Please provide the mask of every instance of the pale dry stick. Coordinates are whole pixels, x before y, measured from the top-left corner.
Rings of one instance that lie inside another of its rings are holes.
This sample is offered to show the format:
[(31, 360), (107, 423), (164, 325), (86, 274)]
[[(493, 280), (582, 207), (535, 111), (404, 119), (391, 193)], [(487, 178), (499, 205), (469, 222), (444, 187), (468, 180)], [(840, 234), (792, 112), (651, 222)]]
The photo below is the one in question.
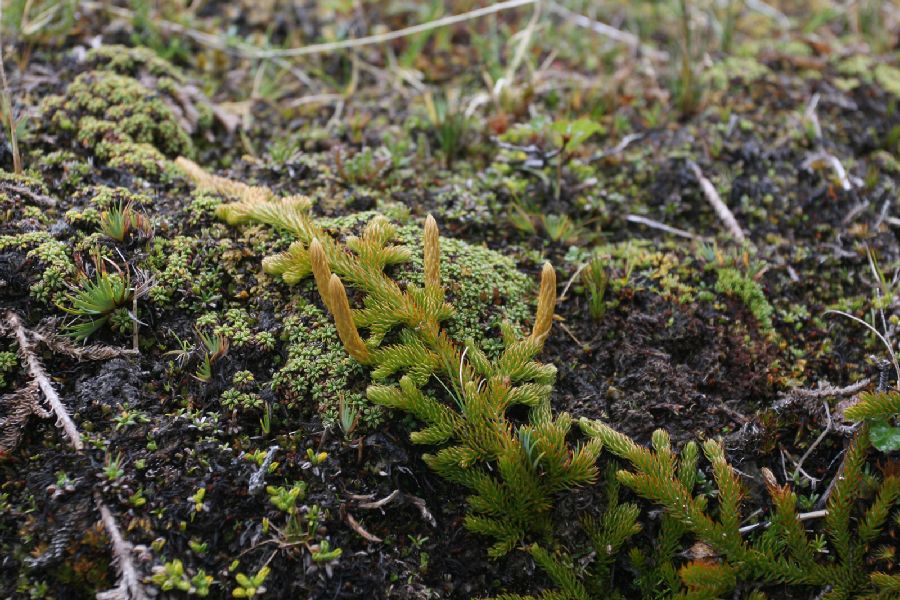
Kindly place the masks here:
[(822, 131), (820, 123), (818, 119), (816, 110), (821, 97), (819, 93), (815, 93), (810, 99), (807, 105), (803, 116), (808, 119), (813, 125), (816, 138), (818, 140), (822, 140)]
[(513, 57), (503, 77), (495, 83), (493, 92), (496, 97), (503, 88), (512, 85), (517, 71), (525, 57), (526, 52), (531, 43), (539, 20), (542, 13), (542, 2), (536, 2), (531, 18), (525, 28), (514, 36), (520, 36), (519, 42), (516, 47)]
[[(803, 399), (814, 399), (828, 397), (845, 397), (855, 395), (867, 387), (871, 384), (871, 378), (865, 378), (853, 384), (840, 388), (833, 386), (827, 386), (813, 389), (803, 388), (796, 388), (789, 391), (788, 397), (794, 396)], [(776, 411), (778, 408), (778, 403), (776, 403)]]
[(782, 447), (780, 451), (782, 455), (782, 462), (784, 465), (784, 455), (795, 465), (794, 477), (798, 473), (804, 476), (810, 481), (811, 489), (815, 490), (817, 484), (821, 480), (810, 475), (803, 469), (801, 463), (794, 458), (793, 455)]
[(853, 190), (854, 183), (848, 175), (846, 170), (838, 158), (830, 153), (822, 151), (812, 154), (802, 163), (801, 167), (805, 169), (810, 169), (815, 162), (819, 161), (823, 161), (827, 162), (834, 172), (843, 190), (848, 191)]
[(886, 348), (893, 364), (897, 378), (897, 386), (900, 386), (900, 365), (891, 344), (888, 341), (876, 328), (861, 319), (841, 310), (832, 309), (830, 310), (826, 310), (824, 314), (837, 314), (850, 319), (864, 326), (875, 334)]
[[(883, 293), (882, 286), (878, 284), (882, 281), (881, 274), (877, 266), (875, 257), (872, 252), (871, 248), (867, 246), (866, 249), (868, 262), (873, 278), (876, 283), (872, 285), (879, 300), (879, 304), (878, 313), (882, 322), (882, 330), (884, 333), (884, 337), (890, 347), (893, 347), (893, 341), (891, 338), (891, 330), (888, 326), (884, 310), (882, 307)], [(900, 386), (900, 380), (896, 383)]]
[[(253, 46), (241, 43), (226, 43), (221, 37), (210, 34), (162, 19), (154, 19), (154, 25), (166, 33), (184, 35), (202, 46), (220, 51), (243, 58), (254, 58), (253, 53), (260, 49)], [(111, 5), (107, 2), (88, 1), (81, 3), (83, 7), (94, 10), (100, 10), (122, 19), (133, 20), (135, 16), (134, 12), (126, 8)], [(289, 72), (303, 84), (313, 89), (317, 87), (314, 81), (298, 68), (287, 61), (280, 59), (272, 59), (275, 64)]]
[(832, 418), (828, 406), (828, 402), (823, 402), (823, 404), (827, 419), (826, 427), (800, 458), (797, 462), (793, 477), (795, 479), (799, 473), (803, 472), (802, 466), (819, 444), (824, 440), (828, 433), (832, 430), (833, 426)]
[(357, 506), (362, 509), (379, 509), (391, 502), (400, 496), (400, 489), (396, 489), (387, 496), (381, 499), (376, 501), (359, 503)]
[(424, 23), (380, 34), (333, 42), (309, 45), (298, 48), (279, 50), (266, 50), (258, 49), (255, 53), (248, 55), (252, 58), (288, 58), (321, 54), (341, 50), (381, 44), (421, 33), (475, 19), (523, 6), (534, 4), (541, 0), (508, 0), (456, 15), (452, 15)]
[(364, 529), (349, 512), (345, 512), (345, 522), (361, 537), (370, 542), (375, 543), (381, 543), (383, 540)]
[(643, 133), (634, 133), (624, 136), (623, 138), (617, 145), (610, 149), (602, 151), (590, 158), (590, 162), (593, 162), (616, 155), (622, 152), (634, 142), (638, 141), (647, 136)]
[(571, 286), (581, 273), (588, 267), (590, 263), (582, 263), (573, 274), (567, 282), (563, 289), (557, 301), (559, 304), (567, 298), (567, 293)]
[[(71, 446), (77, 452), (83, 452), (84, 445), (73, 421), (54, 388), (41, 362), (32, 349), (32, 344), (28, 333), (16, 312), (8, 311), (5, 316), (7, 324), (14, 334), (19, 344), (19, 350), (28, 367), (29, 374), (38, 385), (57, 419), (57, 424), (62, 427)], [(110, 600), (124, 598), (134, 600), (142, 600), (146, 598), (131, 557), (132, 545), (124, 539), (114, 517), (104, 503), (98, 493), (94, 493), (95, 504), (101, 515), (101, 519), (112, 543), (114, 559), (120, 572), (120, 584), (116, 589), (98, 594), (99, 600)]]
[(654, 59), (664, 61), (669, 59), (668, 53), (659, 51), (645, 46), (636, 35), (622, 31), (604, 23), (589, 18), (583, 15), (574, 12), (552, 1), (548, 4), (550, 12), (554, 13), (577, 26), (589, 30), (614, 41), (630, 47), (634, 51), (639, 51)]
[(626, 221), (643, 225), (661, 231), (684, 238), (694, 240), (703, 240), (704, 238), (688, 231), (673, 227), (657, 221), (638, 215), (630, 214), (626, 216)]
[[(801, 513), (797, 515), (797, 520), (802, 522), (808, 520), (826, 517), (828, 515), (828, 511), (823, 509), (824, 510), (818, 510), (805, 513)], [(744, 534), (748, 533), (758, 528), (763, 527), (768, 528), (771, 524), (771, 522), (761, 522), (739, 528), (739, 533)]]
[(26, 197), (36, 204), (43, 207), (54, 207), (56, 204), (56, 200), (43, 194), (33, 192), (23, 185), (18, 185), (11, 182), (0, 182), (0, 189)]
[(137, 317), (138, 312), (138, 294), (134, 293), (132, 301), (132, 309), (133, 313), (132, 324), (132, 353), (139, 354), (139, 331), (140, 323)]
[(745, 3), (748, 8), (763, 15), (773, 19), (783, 28), (788, 29), (791, 24), (790, 20), (784, 13), (768, 4), (762, 0), (745, 0)]
[(589, 350), (591, 346), (579, 340), (571, 330), (566, 324), (561, 322), (559, 325), (579, 347), (585, 350)]
[(258, 469), (249, 477), (248, 493), (254, 495), (258, 493), (263, 489), (265, 482), (265, 477), (274, 458), (275, 454), (280, 448), (276, 445), (269, 448), (265, 457)]
[[(3, 111), (6, 115), (13, 158), (14, 173), (18, 175), (22, 174), (23, 168), (18, 143), (16, 128), (16, 124), (13, 114), (12, 100), (5, 72), (5, 67), (3, 59), (3, 45), (2, 36), (0, 36), (0, 93), (2, 97)], [(2, 20), (2, 5), (0, 5), (0, 20)]]
[(689, 161), (688, 165), (697, 179), (704, 193), (704, 196), (715, 211), (721, 222), (725, 225), (729, 232), (739, 243), (743, 243), (746, 238), (741, 228), (737, 222), (733, 214), (728, 207), (721, 199), (716, 189), (709, 179), (705, 177), (699, 166), (694, 161)]
[(120, 572), (120, 581), (117, 587), (111, 590), (97, 594), (97, 600), (142, 600), (146, 598), (137, 571), (131, 558), (131, 554), (134, 548), (132, 544), (124, 539), (114, 517), (102, 500), (98, 492), (94, 496), (95, 503), (100, 513), (103, 524), (112, 542), (114, 559)]
[[(323, 54), (340, 50), (376, 45), (501, 12), (523, 6), (534, 4), (541, 0), (509, 0), (456, 15), (452, 15), (424, 23), (384, 33), (334, 42), (323, 43), (282, 50), (267, 50), (246, 44), (228, 44), (221, 38), (173, 23), (159, 20), (155, 23), (164, 29), (186, 35), (202, 45), (252, 59), (278, 59)], [(117, 16), (129, 19), (134, 17), (133, 11), (115, 6), (109, 6), (103, 2), (84, 2), (86, 6), (100, 9)]]
[(62, 427), (72, 447), (79, 452), (83, 450), (83, 443), (75, 425), (54, 389), (38, 357), (32, 350), (32, 343), (18, 315), (9, 310), (6, 314), (6, 321), (17, 339), (21, 356), (28, 366), (29, 374), (38, 385), (57, 419), (57, 425)]

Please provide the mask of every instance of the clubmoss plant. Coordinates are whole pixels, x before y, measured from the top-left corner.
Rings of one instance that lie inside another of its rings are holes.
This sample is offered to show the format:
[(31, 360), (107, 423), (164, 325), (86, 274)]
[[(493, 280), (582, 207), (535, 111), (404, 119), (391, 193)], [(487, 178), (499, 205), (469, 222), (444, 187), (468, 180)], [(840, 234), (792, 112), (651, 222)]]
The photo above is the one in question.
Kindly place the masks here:
[[(405, 291), (385, 273), (385, 267), (409, 260), (409, 250), (393, 244), (396, 229), (382, 217), (372, 218), (360, 237), (350, 237), (344, 246), (330, 237), (309, 215), (310, 202), (302, 198), (274, 199), (270, 192), (211, 176), (183, 158), (178, 164), (202, 186), (240, 199), (220, 206), (217, 214), (231, 224), (259, 222), (290, 231), (297, 239), (286, 252), (264, 259), (264, 269), (294, 283), (312, 275), (325, 307), (332, 313), (339, 337), (350, 357), (373, 369), (372, 376), (379, 383), (369, 386), (366, 396), (377, 404), (410, 412), (426, 426), (410, 435), (414, 443), (441, 446), (437, 453), (424, 455), (425, 462), (441, 476), (471, 489), (466, 527), (495, 539), (488, 554), (498, 557), (510, 551), (531, 533), (549, 538), (555, 493), (597, 479), (595, 460), (602, 446), (596, 440), (573, 448), (565, 441), (573, 420), (568, 414), (553, 417), (548, 403), (556, 368), (534, 362), (550, 331), (556, 296), (556, 273), (548, 263), (543, 269), (536, 317), (530, 334), (522, 337), (511, 324), (503, 327), (504, 351), (493, 361), (470, 340), (451, 339), (442, 325), (455, 313), (441, 281), (441, 252), (437, 224), (430, 216), (426, 221), (423, 242), (423, 286), (409, 284)], [(351, 309), (344, 281), (363, 294), (363, 308)], [(528, 421), (520, 424), (507, 414), (516, 404), (529, 408)], [(359, 329), (369, 331), (364, 341)]]
[[(875, 597), (900, 585), (900, 577), (879, 573), (870, 574), (866, 568), (867, 558), (883, 529), (900, 494), (900, 479), (894, 470), (887, 469), (873, 492), (863, 483), (866, 454), (870, 446), (869, 431), (863, 428), (850, 445), (823, 514), (828, 548), (825, 554), (819, 540), (810, 537), (797, 510), (797, 497), (788, 484), (779, 485), (771, 471), (762, 471), (773, 509), (765, 525), (757, 528), (762, 531), (754, 537), (755, 527), (742, 527), (741, 502), (745, 492), (737, 473), (728, 463), (722, 443), (710, 440), (703, 444), (703, 451), (711, 466), (717, 490), (717, 511), (710, 508), (706, 497), (693, 492), (697, 452), (692, 443), (687, 446), (680, 465), (671, 447), (668, 435), (660, 429), (652, 435), (653, 449), (644, 448), (601, 422), (582, 419), (581, 426), (586, 434), (602, 441), (609, 451), (630, 463), (633, 470), (620, 470), (617, 475), (620, 482), (640, 496), (662, 506), (682, 534), (691, 534), (711, 550), (709, 557), (695, 560), (681, 567), (678, 573), (681, 582), (690, 590), (704, 591), (703, 597), (719, 597), (732, 591), (738, 581), (754, 580), (760, 583), (829, 586), (828, 599), (851, 598), (867, 592)], [(860, 511), (862, 500), (868, 500), (868, 506)]]
[(866, 391), (860, 394), (858, 403), (846, 409), (844, 413), (845, 418), (854, 421), (868, 421), (870, 437), (873, 445), (882, 452), (894, 452), (900, 449), (900, 427), (894, 424), (900, 417), (900, 392), (891, 390), (871, 393)]

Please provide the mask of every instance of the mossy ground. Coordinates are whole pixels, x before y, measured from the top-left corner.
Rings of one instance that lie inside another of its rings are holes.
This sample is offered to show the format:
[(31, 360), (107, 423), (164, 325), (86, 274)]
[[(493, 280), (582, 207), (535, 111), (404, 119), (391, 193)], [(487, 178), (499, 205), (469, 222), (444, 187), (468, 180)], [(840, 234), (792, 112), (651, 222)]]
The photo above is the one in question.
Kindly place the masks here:
[[(696, 63), (703, 99), (693, 114), (678, 114), (676, 98), (645, 62), (555, 19), (545, 39), (534, 39), (525, 59), (534, 72), (486, 101), (482, 77), (499, 79), (515, 52), (491, 46), (528, 23), (528, 10), (392, 45), (402, 69), (375, 47), (358, 58), (338, 53), (315, 58), (299, 75), (270, 62), (252, 63), (198, 45), (187, 50), (145, 22), (126, 41), (156, 48), (80, 50), (90, 31), (110, 44), (124, 40), (118, 24), (100, 12), (51, 39), (21, 38), (8, 48), (30, 58), (10, 65), (17, 110), (34, 116), (22, 138), (26, 176), (0, 175), (0, 300), (30, 323), (61, 331), (72, 317), (59, 309), (101, 266), (148, 285), (131, 310), (140, 356), (89, 363), (47, 352), (43, 360), (89, 445), (84, 456), (69, 451), (51, 420), (31, 419), (20, 445), (0, 458), (0, 591), (11, 597), (81, 598), (112, 586), (116, 573), (90, 500), (96, 490), (114, 510), (131, 542), (145, 547), (147, 584), (154, 568), (179, 559), (188, 578), (202, 570), (213, 577), (211, 597), (228, 597), (237, 575), (271, 566), (265, 598), (469, 598), (509, 590), (534, 593), (546, 582), (522, 552), (490, 563), (484, 540), (463, 530), (464, 494), (427, 470), (407, 436), (413, 424), (366, 402), (367, 372), (348, 357), (310, 281), (290, 286), (262, 271), (262, 258), (288, 248), (290, 236), (261, 226), (230, 227), (213, 216), (223, 197), (195, 190), (170, 160), (185, 154), (225, 177), (311, 198), (313, 215), (337, 238), (355, 234), (377, 211), (399, 225), (398, 242), (411, 247), (413, 261), (390, 271), (400, 282), (422, 282), (420, 223), (431, 212), (442, 228), (448, 298), (458, 307), (449, 331), (495, 349), (501, 319), (527, 328), (535, 299), (535, 276), (545, 258), (556, 264), (561, 290), (556, 326), (541, 359), (560, 368), (553, 409), (605, 421), (643, 443), (661, 426), (678, 442), (723, 436), (757, 503), (761, 466), (787, 476), (827, 423), (818, 406), (774, 411), (777, 399), (794, 386), (844, 385), (877, 375), (880, 342), (853, 322), (825, 311), (838, 308), (868, 321), (878, 318), (894, 334), (900, 317), (892, 276), (900, 264), (898, 236), (900, 96), (897, 89), (896, 30), (878, 31), (862, 49), (837, 18), (819, 25), (814, 39), (801, 34), (802, 10), (790, 15), (797, 27), (768, 46), (753, 42), (760, 30), (776, 39), (773, 25), (751, 10), (742, 14), (742, 41), (728, 58), (716, 48)], [(264, 492), (250, 493), (249, 480), (273, 445), (278, 447), (265, 483), (286, 488), (305, 482), (298, 513), (312, 525), (293, 546), (272, 542), (289, 518)], [(811, 508), (833, 475), (846, 438), (831, 431), (808, 458), (796, 490)], [(230, 23), (249, 40), (268, 31), (278, 43), (294, 45), (297, 24), (260, 6)], [(605, 129), (569, 154), (558, 179), (554, 119), (592, 117)], [(692, 160), (710, 179), (749, 238), (743, 247), (728, 237), (688, 164)], [(127, 205), (149, 224), (117, 242), (101, 231), (102, 214)], [(575, 515), (592, 509), (593, 489), (562, 499), (558, 520), (576, 552), (584, 545), (574, 532)], [(590, 293), (578, 269), (599, 258), (607, 279), (602, 319), (592, 318)], [(8, 393), (27, 383), (26, 372), (10, 359), (16, 345), (0, 337), (0, 391)], [(320, 7), (310, 25), (320, 37), (352, 23), (351, 14)], [(130, 348), (134, 330), (103, 327), (91, 340)], [(663, 26), (641, 34), (663, 48), (676, 48), (673, 31)], [(333, 563), (313, 560), (323, 541), (344, 551)], [(212, 12), (238, 3), (213, 3), (194, 18), (212, 29)], [(348, 515), (384, 542), (368, 542), (348, 525)], [(682, 231), (675, 236), (634, 220), (640, 216)], [(122, 475), (110, 479), (103, 467), (121, 454)], [(427, 74), (428, 97), (411, 76), (414, 70)], [(396, 499), (375, 510), (365, 506), (396, 491)], [(360, 418), (344, 432), (340, 408)], [(631, 16), (645, 27), (650, 8), (640, 6)], [(882, 286), (873, 276), (870, 255), (888, 279)], [(4, 142), (0, 166), (10, 172), (12, 160)], [(889, 571), (897, 562), (887, 555), (875, 568)], [(842, 180), (827, 156), (835, 156), (847, 174)], [(775, 599), (801, 592), (773, 589)], [(407, 21), (385, 16), (391, 29)], [(884, 543), (896, 545), (896, 524)]]

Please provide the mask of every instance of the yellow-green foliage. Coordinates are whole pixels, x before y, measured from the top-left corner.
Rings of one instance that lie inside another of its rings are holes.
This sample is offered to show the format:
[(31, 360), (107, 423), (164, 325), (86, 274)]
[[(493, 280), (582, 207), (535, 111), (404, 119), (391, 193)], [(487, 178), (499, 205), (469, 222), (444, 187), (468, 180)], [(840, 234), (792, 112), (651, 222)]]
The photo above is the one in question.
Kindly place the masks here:
[(160, 306), (168, 308), (179, 307), (183, 308), (190, 307), (199, 308), (219, 300), (218, 292), (221, 288), (223, 275), (222, 258), (223, 248), (213, 240), (199, 237), (177, 236), (171, 239), (160, 237), (154, 238), (147, 264), (153, 273), (155, 284), (149, 291), (149, 299)]
[(741, 300), (756, 319), (762, 331), (772, 331), (772, 324), (771, 317), (773, 310), (767, 299), (760, 285), (734, 268), (728, 267), (718, 269), (718, 278), (716, 284), (716, 292), (731, 295)]
[[(818, 539), (812, 540), (797, 512), (797, 498), (788, 485), (778, 485), (773, 474), (765, 468), (763, 473), (773, 506), (768, 526), (746, 536), (742, 530), (741, 502), (744, 492), (740, 477), (727, 462), (721, 442), (706, 441), (702, 449), (710, 463), (717, 488), (715, 511), (710, 507), (705, 496), (693, 494), (694, 481), (687, 481), (664, 431), (654, 432), (652, 450), (641, 446), (601, 422), (583, 419), (580, 424), (585, 433), (602, 441), (610, 452), (628, 461), (634, 469), (618, 471), (618, 479), (637, 494), (662, 506), (667, 516), (680, 525), (683, 533), (690, 533), (710, 547), (722, 560), (716, 563), (690, 563), (679, 569), (680, 582), (690, 590), (706, 587), (709, 598), (729, 593), (739, 580), (754, 580), (761, 583), (832, 586), (825, 598), (832, 600), (855, 597), (864, 592), (876, 592), (881, 585), (876, 576), (867, 574), (866, 564), (872, 543), (879, 537), (900, 494), (900, 478), (888, 472), (873, 491), (863, 484), (863, 467), (870, 444), (868, 430), (862, 430), (851, 443), (826, 506), (823, 530), (829, 545), (827, 554)], [(687, 468), (695, 470), (695, 462)]]
[[(448, 300), (454, 305), (455, 312), (444, 324), (451, 338), (459, 340), (474, 339), (488, 355), (494, 357), (502, 350), (502, 342), (498, 336), (500, 324), (505, 320), (516, 325), (524, 324), (530, 317), (528, 298), (534, 295), (534, 283), (516, 268), (513, 260), (487, 248), (473, 245), (460, 240), (444, 238), (440, 249), (445, 259), (442, 265), (442, 277)], [(396, 265), (392, 271), (392, 277), (402, 284), (424, 285), (424, 271), (421, 229), (418, 225), (403, 225), (396, 228), (395, 242), (409, 251), (407, 260)], [(316, 223), (335, 238), (346, 238), (361, 234), (367, 223), (379, 215), (373, 211), (365, 211), (341, 217), (316, 219)]]
[(166, 155), (193, 154), (193, 145), (188, 134), (178, 121), (172, 110), (156, 92), (152, 91), (133, 78), (103, 71), (94, 71), (81, 74), (70, 84), (64, 95), (47, 97), (42, 105), (41, 118), (42, 126), (49, 131), (68, 135), (76, 145), (88, 149), (96, 157), (112, 166), (135, 170), (139, 173), (149, 175), (162, 171)]
[(900, 415), (900, 393), (892, 391), (869, 393), (871, 392), (861, 392), (858, 403), (848, 408), (844, 413), (846, 418), (853, 421), (861, 421), (867, 419), (885, 419), (894, 417)]
[[(422, 240), (422, 286), (408, 283), (404, 291), (384, 268), (410, 261), (410, 249), (396, 244), (396, 229), (383, 217), (374, 217), (360, 234), (340, 243), (327, 234), (309, 215), (310, 202), (303, 197), (277, 198), (269, 191), (210, 176), (189, 161), (180, 158), (178, 163), (199, 185), (239, 199), (219, 206), (216, 213), (232, 225), (249, 222), (263, 223), (288, 231), (297, 239), (286, 252), (264, 259), (264, 269), (290, 283), (312, 276), (348, 353), (359, 362), (372, 367), (376, 384), (367, 389), (368, 398), (379, 405), (411, 412), (425, 426), (410, 436), (415, 443), (439, 446), (437, 453), (424, 455), (425, 462), (440, 475), (471, 489), (466, 527), (495, 539), (489, 553), (495, 557), (510, 551), (532, 532), (549, 538), (555, 493), (596, 479), (599, 441), (572, 447), (565, 441), (573, 420), (566, 414), (553, 417), (548, 403), (556, 368), (534, 362), (550, 329), (556, 294), (555, 271), (545, 264), (532, 334), (523, 337), (511, 324), (503, 328), (503, 352), (493, 360), (472, 341), (453, 339), (442, 325), (455, 314), (442, 281), (440, 245), (436, 223), (429, 217)], [(508, 410), (517, 404), (529, 408), (529, 422), (520, 424), (508, 417)], [(344, 280), (364, 297), (361, 309), (350, 308)], [(369, 332), (364, 341), (359, 328)]]

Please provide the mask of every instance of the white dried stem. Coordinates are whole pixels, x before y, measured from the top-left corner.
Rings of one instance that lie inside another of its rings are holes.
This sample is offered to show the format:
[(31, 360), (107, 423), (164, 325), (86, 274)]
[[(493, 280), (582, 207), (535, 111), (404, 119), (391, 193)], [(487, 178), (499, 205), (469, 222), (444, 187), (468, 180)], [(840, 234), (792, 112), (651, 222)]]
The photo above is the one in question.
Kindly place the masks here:
[(57, 420), (57, 425), (62, 427), (72, 447), (79, 452), (83, 449), (83, 443), (76, 427), (69, 414), (52, 385), (51, 381), (33, 348), (28, 332), (24, 327), (18, 315), (9, 310), (6, 314), (6, 321), (18, 342), (20, 355), (27, 365), (29, 373), (41, 390)]
[(669, 54), (644, 46), (636, 35), (622, 31), (604, 23), (589, 18), (574, 12), (554, 2), (549, 2), (549, 11), (554, 13), (577, 26), (592, 31), (613, 41), (630, 47), (634, 51), (640, 51), (653, 59), (662, 60), (668, 60)]
[[(535, 4), (541, 0), (507, 0), (469, 11), (389, 32), (334, 42), (324, 43), (280, 50), (267, 50), (248, 44), (235, 44), (228, 42), (224, 36), (215, 36), (171, 22), (160, 20), (154, 22), (170, 33), (184, 34), (203, 46), (217, 49), (247, 58), (260, 59), (278, 59), (323, 54), (341, 50), (376, 45), (464, 22), (519, 7)], [(86, 6), (128, 19), (134, 18), (134, 11), (100, 2), (84, 2)]]
[[(83, 452), (84, 446), (76, 426), (55, 390), (48, 375), (34, 350), (31, 334), (24, 326), (19, 316), (14, 311), (8, 311), (5, 316), (6, 329), (12, 332), (19, 344), (19, 353), (27, 365), (30, 376), (41, 390), (57, 419), (57, 424), (62, 427), (71, 446), (77, 452)], [(146, 596), (141, 585), (137, 570), (132, 559), (132, 545), (124, 539), (114, 517), (96, 491), (93, 499), (101, 517), (101, 521), (111, 540), (113, 556), (120, 575), (119, 585), (115, 589), (97, 594), (98, 600), (144, 600)]]
[(101, 515), (101, 520), (111, 540), (114, 558), (120, 575), (119, 585), (113, 590), (97, 594), (97, 600), (105, 600), (113, 598), (124, 598), (134, 600), (143, 600), (147, 597), (140, 582), (140, 578), (132, 560), (132, 554), (133, 548), (132, 544), (124, 539), (114, 517), (102, 500), (99, 494), (95, 492), (94, 497), (95, 503)]
[(746, 239), (744, 234), (733, 214), (728, 207), (721, 199), (716, 189), (709, 179), (705, 177), (699, 166), (691, 160), (688, 165), (697, 179), (707, 201), (713, 208), (720, 220), (725, 226), (729, 232), (738, 242), (743, 243)]

